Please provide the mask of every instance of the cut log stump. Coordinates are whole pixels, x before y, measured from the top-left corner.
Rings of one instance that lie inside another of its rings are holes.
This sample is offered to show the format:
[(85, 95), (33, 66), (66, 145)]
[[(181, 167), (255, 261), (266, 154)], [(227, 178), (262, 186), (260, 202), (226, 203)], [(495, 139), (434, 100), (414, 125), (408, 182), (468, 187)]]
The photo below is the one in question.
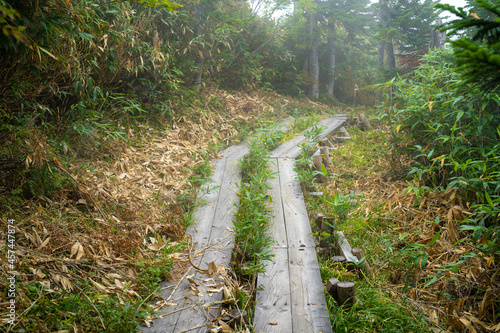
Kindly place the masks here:
[(355, 284), (352, 282), (341, 282), (337, 283), (337, 288), (338, 302), (340, 306), (351, 306), (354, 304), (355, 290)]

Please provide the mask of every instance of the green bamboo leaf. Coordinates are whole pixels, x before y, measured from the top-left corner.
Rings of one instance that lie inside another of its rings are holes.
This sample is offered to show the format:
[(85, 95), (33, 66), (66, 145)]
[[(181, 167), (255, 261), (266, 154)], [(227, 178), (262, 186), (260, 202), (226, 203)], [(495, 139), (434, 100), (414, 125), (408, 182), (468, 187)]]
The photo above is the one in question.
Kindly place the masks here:
[(429, 247), (431, 246), (439, 239), (441, 231), (438, 231), (434, 236), (428, 245)]
[(485, 197), (490, 206), (493, 208), (494, 206), (493, 202), (487, 191), (485, 191)]

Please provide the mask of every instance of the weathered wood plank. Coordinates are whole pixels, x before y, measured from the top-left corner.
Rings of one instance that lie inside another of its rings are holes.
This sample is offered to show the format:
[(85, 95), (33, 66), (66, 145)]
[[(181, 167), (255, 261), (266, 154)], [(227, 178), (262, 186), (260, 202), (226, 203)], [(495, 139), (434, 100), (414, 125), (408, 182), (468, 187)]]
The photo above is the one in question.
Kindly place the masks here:
[(237, 185), (241, 182), (241, 175), (236, 160), (228, 159), (224, 172), (224, 178), (222, 182), (221, 189), (210, 232), (210, 242), (212, 243), (224, 239), (231, 239), (230, 247), (234, 248), (234, 236), (227, 228), (233, 226), (232, 222), (234, 217), (236, 208), (238, 203), (238, 199), (237, 195), (238, 189)]
[(347, 262), (356, 263), (358, 262), (358, 260), (352, 253), (352, 249), (345, 236), (343, 232), (341, 231), (336, 231), (336, 239), (338, 246), (340, 256), (341, 255), (345, 257), (347, 261)]
[[(193, 223), (188, 228), (186, 232), (192, 236), (193, 243), (208, 243), (209, 240), (210, 230), (217, 205), (222, 186), (222, 181), (227, 161), (227, 158), (217, 159), (214, 163), (213, 172), (210, 183), (204, 186), (200, 191), (202, 194), (199, 200), (201, 205), (196, 210), (193, 216)], [(210, 192), (206, 193), (207, 189)]]
[[(303, 135), (299, 135), (294, 138), (284, 143), (278, 147), (271, 151), (271, 157), (280, 158), (297, 158), (300, 153), (302, 149), (300, 146), (300, 144), (309, 140), (310, 139)], [(329, 134), (339, 128), (344, 123), (348, 116), (342, 115), (336, 115), (329, 118), (323, 120), (316, 125), (316, 126), (320, 127), (324, 126), (323, 130), (319, 136), (319, 140), (323, 139)], [(308, 129), (309, 131), (312, 127)]]
[(272, 239), (276, 241), (275, 246), (278, 247), (287, 247), (288, 244), (284, 217), (283, 208), (280, 177), (278, 161), (275, 159), (270, 159), (269, 167), (273, 173), (273, 179), (270, 179), (268, 184), (269, 184), (270, 189), (268, 193), (271, 197), (273, 201), (271, 205), (272, 213), (274, 217), (270, 224), (269, 232)]
[(266, 272), (258, 275), (257, 286), (262, 288), (258, 288), (256, 298), (257, 302), (255, 310), (254, 321), (256, 325), (253, 332), (260, 333), (264, 332), (268, 333), (273, 332), (277, 333), (286, 332), (294, 332), (292, 329), (292, 311), (290, 297), (290, 290), (288, 260), (288, 248), (275, 248), (271, 251), (275, 255), (272, 261), (266, 261)]
[(295, 161), (291, 159), (279, 159), (280, 180), (281, 186), (284, 215), (288, 242), (289, 247), (314, 247), (315, 245), (313, 236), (311, 234), (311, 229), (308, 217), (308, 215), (300, 185), (296, 180), (296, 173), (293, 169)]
[[(220, 153), (220, 156), (235, 160), (239, 159), (248, 153), (247, 144), (246, 139), (245, 141), (227, 148)], [(270, 128), (269, 131), (273, 132), (278, 131), (287, 132), (290, 130), (290, 126), (293, 124), (294, 118), (288, 118), (275, 126)]]
[[(193, 278), (195, 282), (199, 283), (198, 289), (201, 295), (197, 296), (191, 296), (190, 300), (180, 301), (185, 306), (192, 304), (196, 306), (191, 309), (187, 309), (180, 312), (179, 317), (176, 323), (174, 332), (178, 332), (186, 330), (208, 323), (211, 319), (219, 317), (220, 313), (220, 306), (219, 302), (223, 300), (223, 291), (213, 293), (213, 291), (221, 288), (224, 283), (223, 279), (214, 275), (210, 275), (199, 272), (197, 272)], [(203, 262), (210, 262), (214, 261), (217, 265), (221, 265), (227, 268), (231, 257), (232, 248), (225, 247), (222, 243), (219, 248), (217, 244), (204, 251)], [(194, 332), (207, 332), (207, 326), (192, 331)], [(208, 264), (199, 267), (203, 269), (208, 269)]]
[(302, 248), (288, 248), (291, 292), (292, 314), (292, 318), (293, 332), (327, 333), (332, 331), (328, 312), (326, 306), (326, 302), (315, 249), (313, 248), (304, 247)]

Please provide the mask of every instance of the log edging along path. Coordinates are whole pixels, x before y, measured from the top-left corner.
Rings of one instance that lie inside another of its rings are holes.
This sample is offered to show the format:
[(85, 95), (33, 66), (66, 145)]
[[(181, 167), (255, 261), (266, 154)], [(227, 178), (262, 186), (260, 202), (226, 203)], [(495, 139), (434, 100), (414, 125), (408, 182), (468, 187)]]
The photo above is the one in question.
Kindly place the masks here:
[[(301, 149), (298, 145), (309, 140), (305, 135), (299, 135), (275, 148), (271, 153), (272, 168), (279, 173), (270, 185), (272, 189), (274, 219), (271, 223), (271, 231), (277, 243), (272, 249), (275, 256), (267, 265), (267, 273), (258, 275), (258, 284), (261, 290), (257, 293), (257, 303), (254, 320), (256, 332), (331, 332), (330, 324), (311, 229), (300, 186), (296, 179), (293, 167)], [(245, 142), (228, 148), (221, 153), (221, 158), (215, 161), (210, 186), (212, 190), (208, 192), (202, 190), (200, 198), (205, 203), (195, 211), (193, 223), (186, 232), (192, 236), (194, 257), (192, 259), (194, 265), (209, 270), (204, 272), (190, 268), (179, 282), (162, 282), (162, 298), (166, 301), (149, 328), (141, 325), (142, 332), (170, 332), (174, 333), (187, 332), (206, 332), (210, 320), (219, 316), (224, 284), (223, 275), (212, 274), (219, 265), (229, 269), (231, 254), (234, 248), (234, 236), (231, 231), (235, 204), (238, 200), (237, 195), (237, 186), (242, 179), (236, 162), (249, 152)], [(345, 115), (336, 115), (322, 121), (317, 125), (325, 127), (320, 134), (320, 140), (336, 130), (347, 120)]]

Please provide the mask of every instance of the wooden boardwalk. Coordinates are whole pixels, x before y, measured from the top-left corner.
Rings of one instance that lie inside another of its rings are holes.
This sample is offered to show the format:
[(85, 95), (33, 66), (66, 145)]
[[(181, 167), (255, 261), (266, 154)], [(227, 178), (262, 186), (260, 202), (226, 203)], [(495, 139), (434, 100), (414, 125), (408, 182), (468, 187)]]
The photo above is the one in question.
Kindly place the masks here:
[[(278, 174), (271, 184), (271, 194), (274, 203), (273, 210), (275, 218), (272, 222), (272, 233), (276, 243), (273, 248), (274, 258), (268, 264), (266, 273), (258, 275), (258, 284), (262, 289), (258, 291), (254, 322), (256, 332), (331, 332), (331, 328), (315, 251), (315, 247), (301, 190), (293, 170), (294, 160), (300, 153), (299, 144), (308, 140), (305, 136), (299, 135), (271, 152), (271, 166)], [(201, 200), (206, 202), (195, 211), (194, 222), (187, 231), (193, 238), (193, 263), (206, 270), (212, 262), (228, 268), (234, 246), (234, 236), (230, 230), (237, 201), (237, 184), (242, 180), (237, 165), (238, 160), (249, 152), (245, 142), (222, 151), (220, 160), (215, 161), (210, 192), (202, 191)], [(224, 284), (223, 278), (215, 274), (207, 274), (191, 268), (179, 282), (164, 282), (161, 297), (165, 300), (163, 309), (157, 313), (158, 317), (149, 328), (141, 325), (142, 332), (170, 332), (174, 333), (187, 332), (208, 332), (207, 324), (210, 320), (219, 316)], [(319, 137), (322, 138), (339, 128), (347, 118), (342, 115), (337, 115), (320, 122), (324, 129)]]

